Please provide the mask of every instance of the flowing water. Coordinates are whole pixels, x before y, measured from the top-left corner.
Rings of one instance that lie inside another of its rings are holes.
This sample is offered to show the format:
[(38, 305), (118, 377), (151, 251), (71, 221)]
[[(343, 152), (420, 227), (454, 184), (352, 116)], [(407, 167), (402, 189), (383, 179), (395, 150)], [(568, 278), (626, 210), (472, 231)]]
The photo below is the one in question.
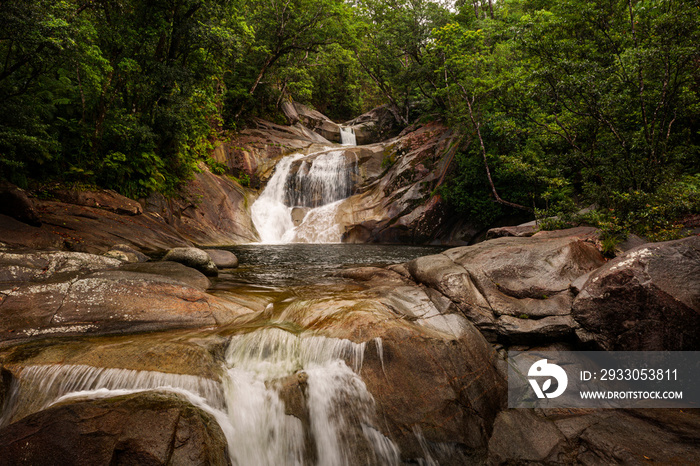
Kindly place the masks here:
[[(300, 243), (339, 243), (342, 238), (342, 231), (337, 220), (338, 210), (342, 202), (353, 194), (353, 190), (358, 171), (357, 156), (352, 152), (336, 149), (328, 149), (310, 154), (297, 153), (282, 158), (276, 166), (273, 174), (264, 190), (251, 207), (251, 216), (263, 244)], [(356, 139), (352, 129), (341, 128), (342, 145), (354, 147)]]

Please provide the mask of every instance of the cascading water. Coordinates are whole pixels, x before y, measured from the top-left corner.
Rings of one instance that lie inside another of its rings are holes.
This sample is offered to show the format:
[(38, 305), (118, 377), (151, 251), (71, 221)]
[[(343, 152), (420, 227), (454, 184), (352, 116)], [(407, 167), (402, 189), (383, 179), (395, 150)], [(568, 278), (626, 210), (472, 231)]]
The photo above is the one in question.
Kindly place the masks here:
[(234, 434), (232, 442), (235, 446), (231, 453), (234, 463), (262, 465), (307, 464), (332, 465), (361, 464), (398, 464), (399, 452), (395, 445), (375, 428), (376, 423), (374, 400), (357, 373), (362, 365), (365, 343), (357, 344), (346, 340), (309, 336), (297, 336), (275, 328), (267, 328), (233, 338), (227, 351), (228, 372), (225, 383), (229, 414)]
[(84, 365), (36, 365), (23, 368), (18, 379), (14, 380), (0, 418), (0, 427), (27, 415), (41, 410), (68, 396), (75, 397), (83, 396), (89, 398), (111, 396), (148, 390), (160, 389), (171, 390), (192, 395), (194, 399), (202, 400), (214, 410), (222, 410), (226, 404), (220, 382), (209, 379), (190, 375), (173, 374), (151, 371), (142, 371), (108, 368), (100, 368)]
[(396, 446), (376, 428), (375, 401), (358, 374), (362, 366), (366, 343), (354, 343), (348, 340), (311, 336), (299, 336), (274, 328), (265, 328), (243, 335), (234, 336), (227, 349), (223, 380), (219, 381), (190, 375), (93, 367), (84, 365), (45, 365), (24, 367), (14, 382), (4, 408), (0, 426), (64, 401), (79, 399), (97, 399), (154, 390), (175, 392), (214, 416), (227, 439), (232, 463), (240, 465), (300, 465), (399, 464), (399, 452)]
[[(337, 217), (338, 209), (342, 201), (351, 195), (357, 170), (357, 160), (355, 154), (350, 161), (345, 151), (338, 149), (308, 155), (296, 154), (285, 157), (278, 163), (272, 176), (258, 200), (251, 206), (251, 216), (263, 243), (317, 242), (324, 243), (340, 242), (342, 233), (338, 225)], [(291, 217), (296, 208), (303, 217), (296, 225)]]
[(340, 127), (341, 144), (343, 145), (356, 146), (356, 135), (354, 130), (351, 126), (350, 128)]

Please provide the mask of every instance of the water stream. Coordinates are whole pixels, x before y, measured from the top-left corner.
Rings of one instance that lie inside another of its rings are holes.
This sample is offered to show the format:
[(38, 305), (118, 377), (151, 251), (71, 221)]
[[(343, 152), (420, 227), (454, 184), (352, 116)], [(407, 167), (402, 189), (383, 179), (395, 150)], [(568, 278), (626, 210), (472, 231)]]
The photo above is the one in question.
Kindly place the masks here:
[[(353, 153), (336, 147), (309, 154), (297, 153), (286, 156), (277, 163), (273, 174), (260, 196), (251, 207), (251, 216), (263, 244), (301, 243), (340, 243), (343, 234), (337, 218), (342, 201), (351, 196), (358, 170), (357, 156)], [(352, 129), (341, 128), (342, 145), (354, 147), (356, 139)]]

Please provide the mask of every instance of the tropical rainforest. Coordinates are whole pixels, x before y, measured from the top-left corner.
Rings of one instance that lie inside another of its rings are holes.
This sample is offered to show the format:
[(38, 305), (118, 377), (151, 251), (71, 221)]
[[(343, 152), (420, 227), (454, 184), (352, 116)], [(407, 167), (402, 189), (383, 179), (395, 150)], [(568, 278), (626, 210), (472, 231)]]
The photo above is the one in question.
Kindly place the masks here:
[(135, 199), (156, 191), (172, 196), (209, 156), (215, 142), (229, 138), (257, 117), (281, 121), (280, 103), (291, 99), (314, 107), (336, 121), (346, 121), (378, 105), (386, 105), (401, 126), (439, 119), (462, 136), (446, 181), (436, 189), (456, 211), (486, 225), (503, 216), (525, 211), (552, 228), (582, 220), (599, 226), (612, 242), (631, 231), (661, 240), (678, 236), (683, 220), (700, 214), (700, 0), (476, 0), (472, 1), (386, 0), (12, 0), (0, 2), (0, 176), (20, 186), (56, 182), (110, 188)]

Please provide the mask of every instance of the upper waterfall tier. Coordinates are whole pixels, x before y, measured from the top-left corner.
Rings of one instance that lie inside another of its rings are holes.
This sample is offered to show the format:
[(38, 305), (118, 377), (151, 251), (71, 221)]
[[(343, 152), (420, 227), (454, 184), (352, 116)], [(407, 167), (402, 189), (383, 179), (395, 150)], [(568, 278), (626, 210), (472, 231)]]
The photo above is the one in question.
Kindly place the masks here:
[[(310, 155), (296, 154), (285, 157), (278, 163), (272, 176), (260, 197), (251, 208), (252, 219), (264, 243), (315, 242), (340, 242), (341, 234), (334, 219), (338, 203), (352, 194), (357, 171), (357, 159), (353, 153), (350, 158), (344, 150), (333, 150)], [(297, 214), (297, 221), (293, 221), (293, 213)]]
[(342, 145), (352, 146), (356, 146), (357, 144), (355, 131), (352, 127), (348, 128), (340, 126), (340, 131), (341, 141)]

